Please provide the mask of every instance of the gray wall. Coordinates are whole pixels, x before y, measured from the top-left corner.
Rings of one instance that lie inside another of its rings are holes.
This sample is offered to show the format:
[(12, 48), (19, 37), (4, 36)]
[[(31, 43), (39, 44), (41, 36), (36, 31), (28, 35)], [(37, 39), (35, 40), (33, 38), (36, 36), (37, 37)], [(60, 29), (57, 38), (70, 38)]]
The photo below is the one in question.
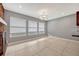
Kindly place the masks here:
[(50, 20), (49, 22), (48, 20), (48, 26), (47, 24), (48, 30), (48, 35), (51, 35), (64, 38), (68, 39), (79, 40), (79, 37), (72, 37), (72, 35), (77, 34), (79, 35), (79, 29), (76, 25), (76, 15), (74, 13), (73, 15), (69, 15), (64, 17), (59, 18)]
[[(5, 11), (5, 15), (4, 13), (5, 18), (4, 16), (6, 22), (7, 22), (8, 25), (7, 25), (6, 38), (8, 42), (12, 42), (16, 41), (20, 40), (19, 41), (24, 39), (25, 41), (26, 37), (17, 38), (13, 38), (11, 39), (9, 34), (10, 32), (10, 16), (14, 16), (24, 19), (29, 20), (33, 20), (39, 22), (45, 22), (46, 25), (47, 25), (47, 22), (33, 17), (21, 14), (14, 12), (6, 10)], [(47, 35), (47, 30), (46, 31), (44, 35)], [(44, 27), (47, 29), (47, 27), (47, 26)], [(37, 35), (40, 36), (44, 36), (42, 35)], [(35, 37), (34, 35), (33, 37)], [(36, 35), (36, 37), (37, 37), (37, 36)], [(31, 38), (31, 37), (30, 36), (30, 38)], [(28, 38), (27, 37), (27, 39), (28, 39)]]

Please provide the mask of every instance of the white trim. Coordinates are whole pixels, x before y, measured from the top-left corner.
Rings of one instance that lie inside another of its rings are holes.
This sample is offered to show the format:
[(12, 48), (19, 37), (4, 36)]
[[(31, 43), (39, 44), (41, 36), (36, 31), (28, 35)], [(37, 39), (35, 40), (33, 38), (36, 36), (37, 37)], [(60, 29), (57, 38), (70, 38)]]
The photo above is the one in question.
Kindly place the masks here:
[(7, 24), (0, 16), (0, 22), (5, 25), (7, 25)]

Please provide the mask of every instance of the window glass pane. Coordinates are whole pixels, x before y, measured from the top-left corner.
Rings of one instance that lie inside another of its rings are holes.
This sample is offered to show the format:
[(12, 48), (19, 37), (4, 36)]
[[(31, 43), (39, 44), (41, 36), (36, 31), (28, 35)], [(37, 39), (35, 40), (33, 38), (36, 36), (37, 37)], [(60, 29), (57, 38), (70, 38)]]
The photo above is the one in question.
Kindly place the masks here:
[(37, 27), (37, 22), (33, 21), (28, 21), (28, 27)]
[(45, 23), (39, 23), (39, 31), (45, 31)]
[(37, 35), (37, 22), (35, 21), (28, 21), (28, 35)]
[(29, 32), (28, 35), (37, 35), (37, 32)]
[(10, 27), (10, 33), (26, 33), (26, 28), (16, 28)]
[(26, 33), (10, 33), (10, 37), (12, 38), (13, 37), (17, 37), (26, 36)]
[(26, 36), (26, 19), (20, 18), (21, 17), (11, 16), (10, 19), (10, 37), (15, 37)]
[(44, 28), (39, 28), (39, 31), (44, 31)]
[(18, 17), (11, 16), (10, 19), (10, 26), (15, 26), (22, 27), (26, 27), (26, 20)]
[(39, 23), (39, 28), (44, 28), (44, 23)]
[(28, 32), (37, 32), (37, 28), (33, 27), (35, 28), (31, 27), (29, 27), (28, 30)]

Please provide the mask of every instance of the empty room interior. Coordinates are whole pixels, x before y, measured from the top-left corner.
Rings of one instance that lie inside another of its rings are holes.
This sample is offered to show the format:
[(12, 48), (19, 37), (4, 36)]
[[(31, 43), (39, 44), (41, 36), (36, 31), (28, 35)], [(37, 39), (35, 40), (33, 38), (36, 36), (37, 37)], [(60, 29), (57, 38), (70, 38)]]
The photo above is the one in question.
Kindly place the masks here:
[(79, 56), (79, 3), (0, 3), (0, 55), (3, 56)]

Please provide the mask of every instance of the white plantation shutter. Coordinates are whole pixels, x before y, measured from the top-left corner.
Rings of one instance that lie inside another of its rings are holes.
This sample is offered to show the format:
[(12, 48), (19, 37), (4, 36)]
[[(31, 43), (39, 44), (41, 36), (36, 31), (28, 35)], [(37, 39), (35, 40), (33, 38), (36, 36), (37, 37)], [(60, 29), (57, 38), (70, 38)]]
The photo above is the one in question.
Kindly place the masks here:
[[(25, 37), (26, 29), (26, 20), (15, 16), (11, 16), (10, 19), (10, 37), (15, 37), (19, 36), (20, 33), (20, 37), (22, 33), (22, 37), (24, 35)], [(24, 33), (24, 34), (23, 35), (23, 33)]]
[(37, 33), (37, 22), (35, 21), (28, 21), (28, 35), (36, 35)]
[(41, 34), (45, 32), (45, 23), (43, 23), (39, 22), (39, 35), (41, 32)]

